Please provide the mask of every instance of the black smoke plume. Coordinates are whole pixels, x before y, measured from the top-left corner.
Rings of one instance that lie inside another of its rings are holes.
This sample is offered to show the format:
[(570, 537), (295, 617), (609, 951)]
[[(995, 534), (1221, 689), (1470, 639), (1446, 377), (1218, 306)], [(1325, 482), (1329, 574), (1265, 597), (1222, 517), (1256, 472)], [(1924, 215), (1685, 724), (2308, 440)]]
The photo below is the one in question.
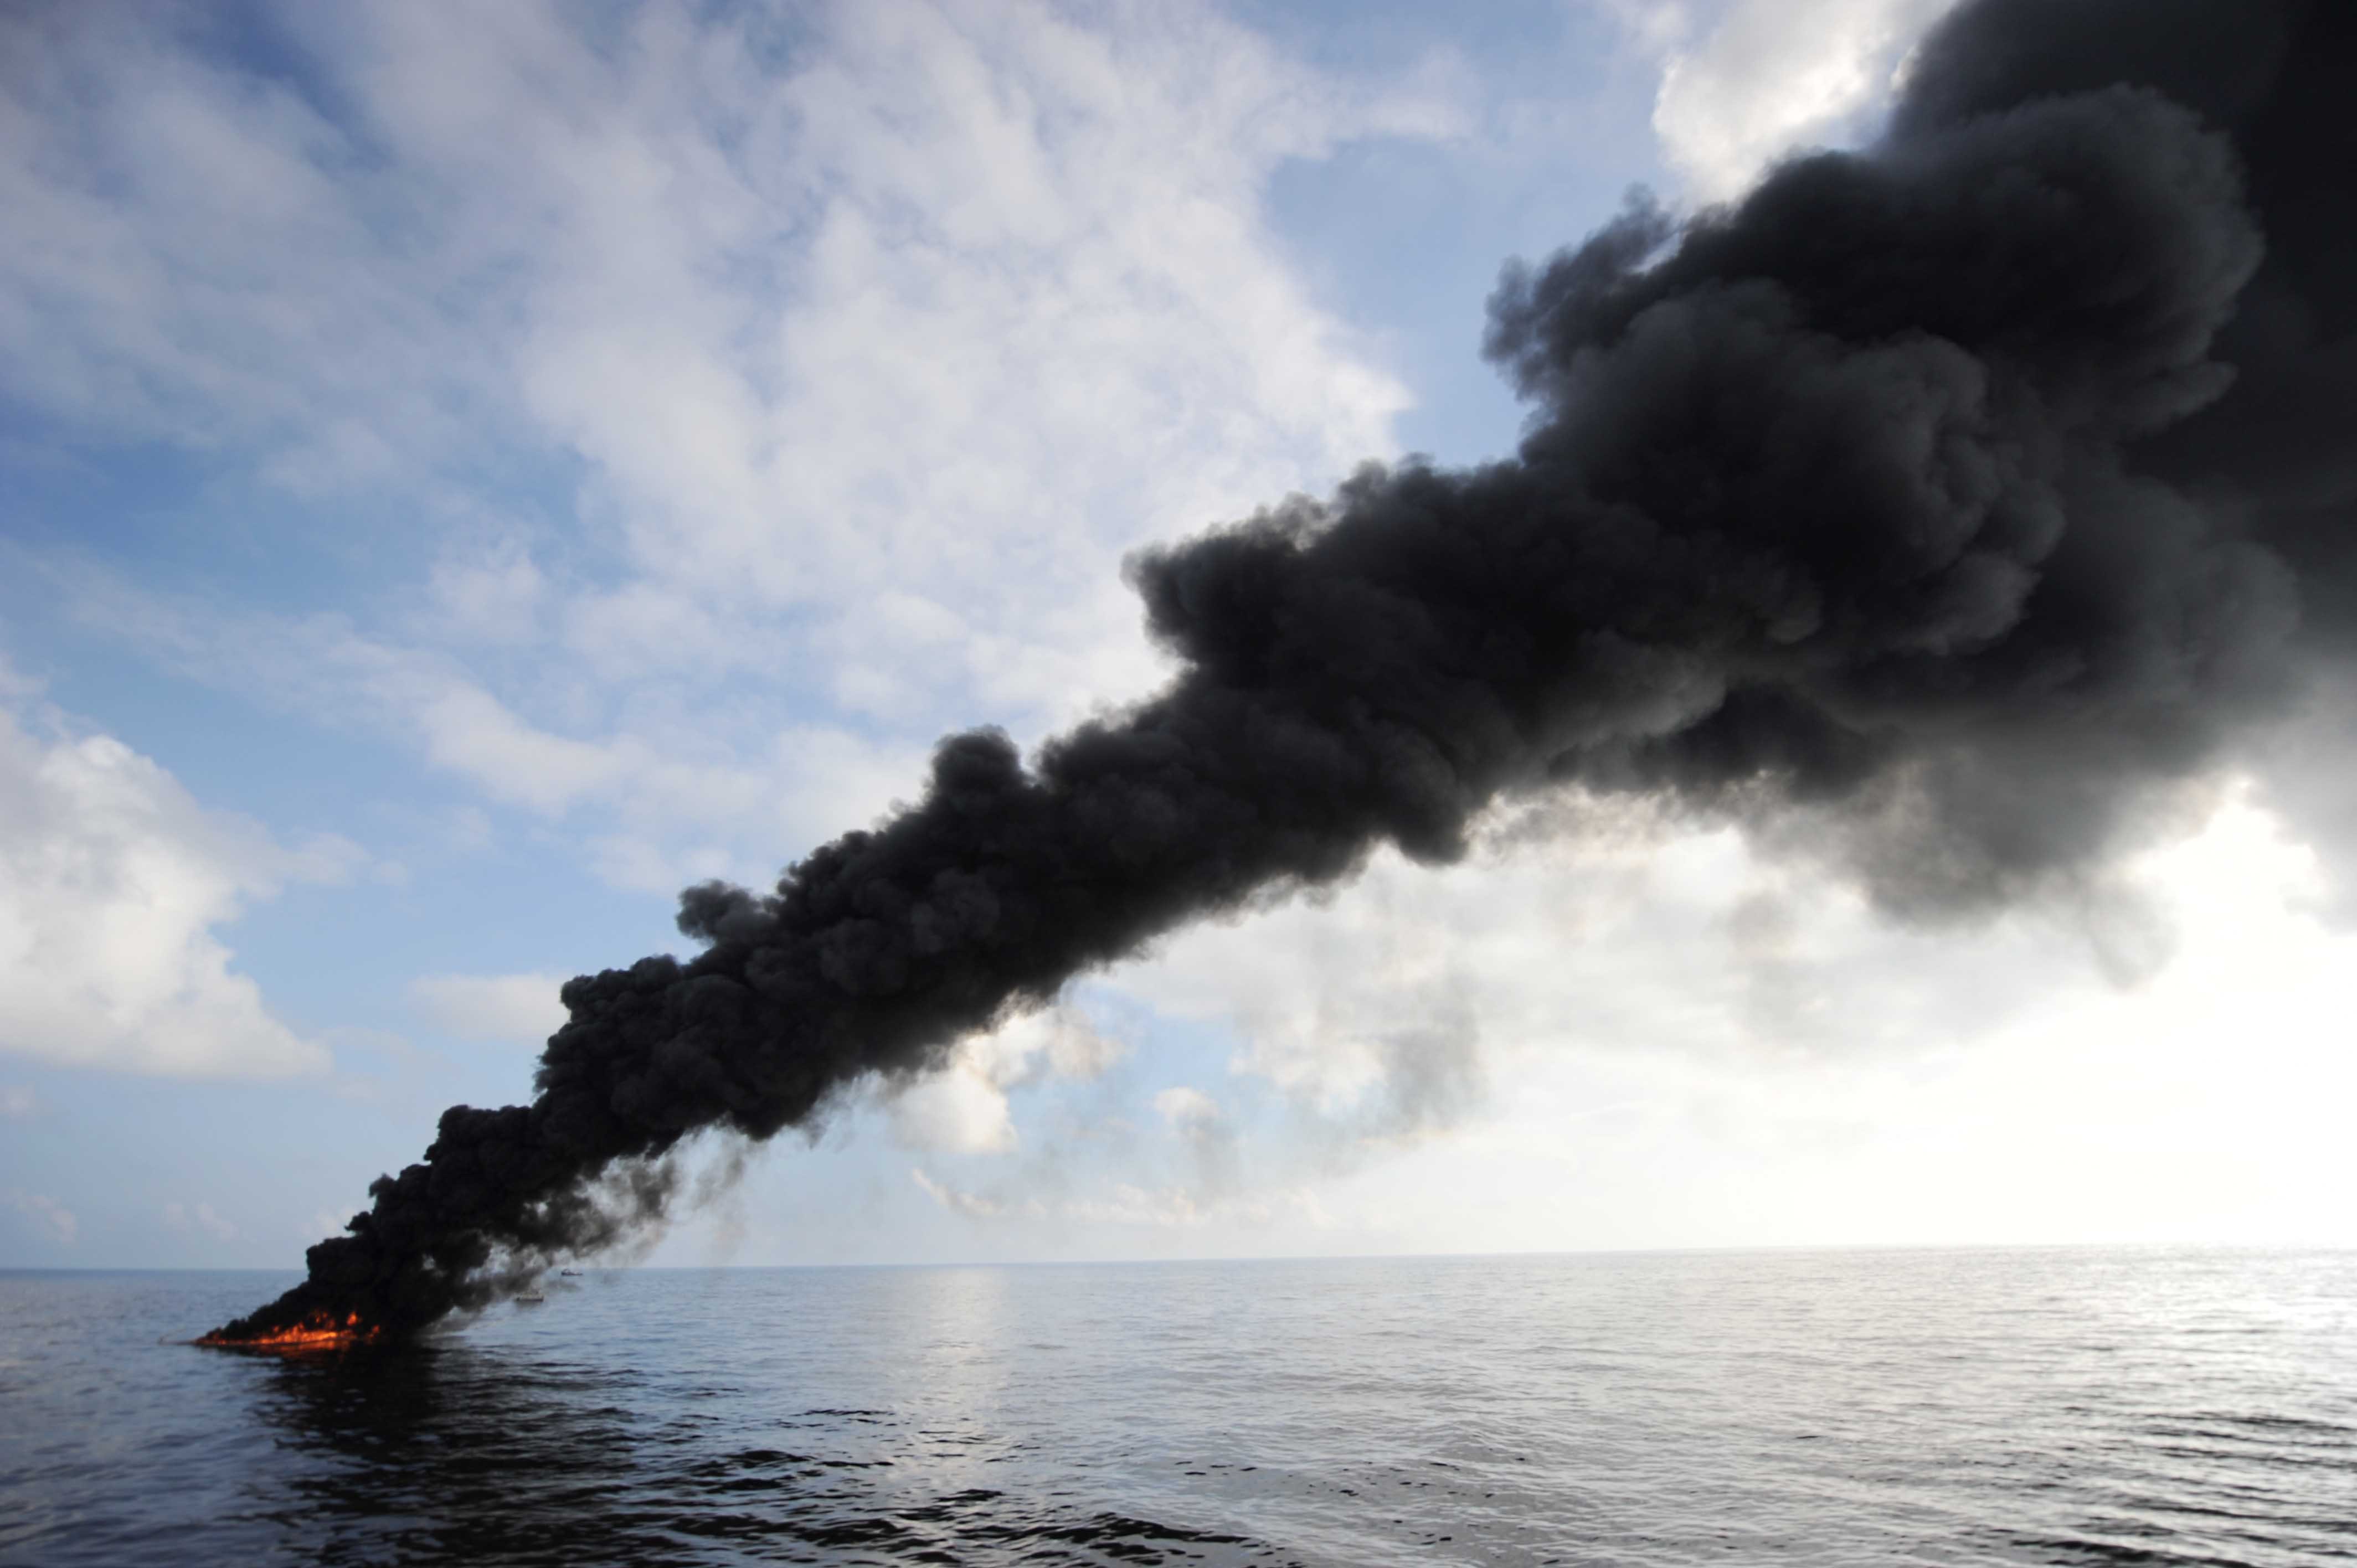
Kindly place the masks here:
[(1787, 161), (1738, 203), (1679, 223), (1641, 200), (1580, 247), (1503, 280), (1485, 346), (1536, 410), (1517, 456), (1470, 470), (1366, 467), (1323, 502), (1301, 499), (1130, 564), (1152, 632), (1181, 665), (1159, 696), (1045, 743), (1029, 762), (991, 728), (942, 740), (920, 802), (814, 851), (765, 895), (712, 883), (684, 893), (678, 926), (707, 950), (572, 980), (529, 1106), (448, 1110), (424, 1160), (371, 1186), (372, 1207), (309, 1253), (309, 1279), (225, 1336), (350, 1314), (404, 1334), (589, 1247), (662, 1196), (654, 1162), (704, 1128), (762, 1139), (804, 1122), (848, 1084), (932, 1067), (952, 1044), (1206, 913), (1349, 877), (1382, 843), (1428, 864), (1459, 856), (1477, 815), (1507, 795), (1564, 786), (1667, 794), (1690, 808), (1829, 821), (1827, 853), (1889, 909), (1921, 915), (1992, 907), (2100, 868), (2160, 793), (2221, 761), (2231, 740), (2334, 661), (2352, 628), (2357, 356), (2351, 284), (2356, 5), (2270, 0), (1975, 0), (1924, 42), (1888, 133), (1870, 149)]

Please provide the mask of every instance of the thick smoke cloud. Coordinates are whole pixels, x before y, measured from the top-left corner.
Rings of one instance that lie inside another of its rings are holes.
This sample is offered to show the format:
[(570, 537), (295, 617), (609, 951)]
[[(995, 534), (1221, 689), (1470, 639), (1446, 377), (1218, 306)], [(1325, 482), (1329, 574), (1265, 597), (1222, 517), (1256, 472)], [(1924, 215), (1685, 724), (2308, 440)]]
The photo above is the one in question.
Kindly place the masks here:
[(1977, 0), (1929, 39), (1881, 144), (1785, 164), (1739, 203), (1682, 224), (1641, 203), (1583, 245), (1501, 285), (1486, 348), (1535, 408), (1517, 456), (1470, 471), (1368, 467), (1325, 501), (1303, 499), (1131, 563), (1152, 632), (1181, 662), (1161, 695), (1047, 743), (1028, 763), (995, 730), (948, 736), (919, 804), (813, 852), (766, 895), (713, 884), (685, 893), (678, 924), (707, 950), (572, 981), (529, 1106), (448, 1111), (424, 1161), (374, 1185), (372, 1208), (310, 1252), (310, 1280), (229, 1334), (350, 1311), (404, 1333), (614, 1235), (662, 1199), (659, 1157), (706, 1127), (766, 1139), (864, 1077), (925, 1071), (955, 1042), (1191, 918), (1348, 877), (1381, 843), (1433, 864), (1461, 854), (1479, 813), (1506, 795), (1564, 786), (1667, 793), (1693, 809), (1828, 822), (1826, 850), (1891, 911), (1923, 917), (1989, 908), (2098, 870), (2176, 786), (2216, 764), (2249, 723), (2280, 710), (2348, 629), (2352, 460), (2350, 117), (2330, 102), (2357, 67), (2349, 7), (2232, 0)]

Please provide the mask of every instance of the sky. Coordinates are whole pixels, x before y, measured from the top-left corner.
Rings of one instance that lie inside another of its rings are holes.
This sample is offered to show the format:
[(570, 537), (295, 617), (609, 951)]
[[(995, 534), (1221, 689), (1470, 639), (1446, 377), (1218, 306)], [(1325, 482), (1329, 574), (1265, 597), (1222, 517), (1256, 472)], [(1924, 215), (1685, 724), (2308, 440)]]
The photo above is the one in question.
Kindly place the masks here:
[[(1027, 745), (1151, 692), (1168, 671), (1122, 576), (1123, 557), (1413, 452), (1463, 464), (1511, 451), (1524, 413), (1477, 349), (1500, 265), (1577, 242), (1641, 183), (1688, 212), (1730, 197), (1781, 154), (1869, 137), (1934, 0), (1621, 0), (1405, 5), (270, 5), (30, 7), (0, 26), (0, 1266), (288, 1266), (423, 1148), (444, 1105), (522, 1101), (565, 977), (691, 946), (671, 923), (681, 886), (716, 875), (750, 884), (916, 793), (939, 734), (989, 722)], [(938, 1076), (852, 1095), (810, 1137), (693, 1150), (698, 1197), (634, 1255), (667, 1264), (885, 1262), (1821, 1244), (2136, 1241), (2357, 1244), (2338, 976), (2357, 968), (2330, 866), (2249, 777), (2222, 771), (2107, 884), (1967, 921), (1900, 924), (1779, 846), (1622, 800), (1523, 802), (1446, 870), (1381, 856), (1348, 888), (1190, 929), (956, 1053)]]

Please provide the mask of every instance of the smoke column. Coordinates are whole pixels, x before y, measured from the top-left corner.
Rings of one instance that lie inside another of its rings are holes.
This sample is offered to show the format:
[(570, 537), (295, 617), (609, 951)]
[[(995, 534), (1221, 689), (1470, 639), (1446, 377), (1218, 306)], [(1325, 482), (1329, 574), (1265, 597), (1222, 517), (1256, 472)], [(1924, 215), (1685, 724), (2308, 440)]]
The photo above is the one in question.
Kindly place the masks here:
[(1047, 742), (1028, 762), (995, 729), (943, 738), (920, 803), (814, 851), (765, 895), (712, 883), (683, 894), (679, 928), (706, 950), (572, 980), (529, 1106), (447, 1111), (424, 1160), (371, 1186), (372, 1207), (310, 1251), (308, 1281), (222, 1334), (232, 1338), (350, 1312), (396, 1336), (490, 1299), (557, 1260), (607, 1245), (664, 1196), (657, 1158), (707, 1127), (767, 1139), (861, 1079), (934, 1067), (952, 1045), (1191, 918), (1350, 876), (1382, 843), (1428, 864), (1460, 855), (1475, 816), (1505, 796), (1561, 786), (1649, 793), (1754, 819), (1808, 805), (1835, 864), (1901, 915), (1987, 908), (2097, 869), (2135, 833), (2139, 811), (2340, 660), (2352, 626), (2357, 357), (2351, 334), (2357, 9), (2335, 0), (1973, 0), (1925, 41), (1887, 134), (1868, 150), (1786, 162), (1739, 203), (1680, 224), (1641, 201), (1577, 248), (1502, 281), (1485, 347), (1535, 410), (1517, 456), (1468, 471), (1367, 467), (1325, 501), (1300, 499), (1130, 563), (1152, 632), (1181, 662), (1160, 695)]

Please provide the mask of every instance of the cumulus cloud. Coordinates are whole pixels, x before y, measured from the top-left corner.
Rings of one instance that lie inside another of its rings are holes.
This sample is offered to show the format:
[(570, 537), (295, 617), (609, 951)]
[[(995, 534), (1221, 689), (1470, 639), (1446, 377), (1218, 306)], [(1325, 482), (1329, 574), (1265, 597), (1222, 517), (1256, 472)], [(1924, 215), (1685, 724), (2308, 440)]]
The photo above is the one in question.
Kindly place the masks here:
[(232, 954), (218, 934), (250, 900), (269, 897), (289, 880), (340, 880), (365, 859), (353, 844), (327, 837), (290, 848), (249, 821), (204, 808), (162, 767), (111, 736), (78, 730), (56, 714), (0, 709), (0, 1050), (52, 1063), (191, 1076), (276, 1076), (325, 1069), (328, 1052), (271, 1015), (253, 980), (232, 970)]
[(971, 1059), (962, 1056), (942, 1070), (913, 1080), (889, 1100), (888, 1109), (892, 1136), (903, 1148), (945, 1153), (1003, 1153), (1015, 1148), (1018, 1138), (1006, 1094)]
[(1779, 156), (1808, 146), (1854, 138), (1867, 117), (1887, 102), (1910, 47), (1954, 0), (1728, 0), (1715, 9), (1678, 3), (1627, 8), (1639, 25), (1639, 37), (1660, 51), (1663, 61), (1652, 123), (1665, 156), (1696, 197), (1712, 201), (1737, 194)]
[(500, 1041), (537, 1047), (566, 1017), (558, 993), (566, 977), (552, 973), (528, 972), (500, 975), (442, 974), (417, 977), (410, 985), (411, 1003), (435, 1026), (460, 1038)]
[(1014, 1150), (1019, 1142), (1008, 1094), (1049, 1077), (1082, 1081), (1101, 1075), (1125, 1054), (1126, 1047), (1072, 1007), (1060, 1007), (1018, 1017), (997, 1029), (961, 1042), (944, 1069), (892, 1085), (885, 1103), (893, 1138), (905, 1148), (936, 1153), (1001, 1154)]

